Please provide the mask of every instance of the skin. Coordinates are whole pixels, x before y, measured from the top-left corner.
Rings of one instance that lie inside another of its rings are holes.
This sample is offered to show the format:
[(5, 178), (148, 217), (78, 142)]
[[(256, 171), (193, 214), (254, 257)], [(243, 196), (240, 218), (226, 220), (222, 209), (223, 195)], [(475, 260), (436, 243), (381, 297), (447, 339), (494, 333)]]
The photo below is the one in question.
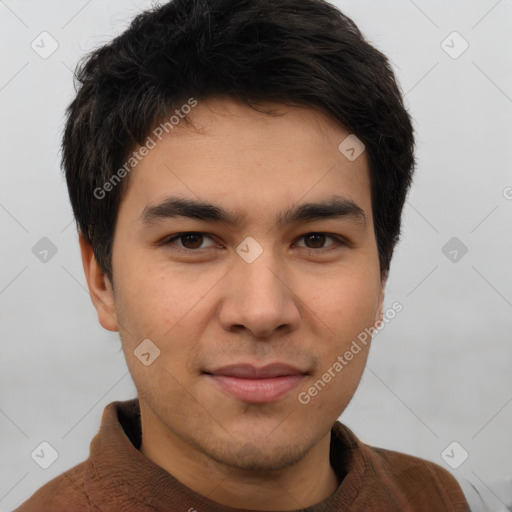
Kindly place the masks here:
[[(142, 426), (142, 453), (199, 494), (226, 506), (259, 510), (292, 510), (317, 504), (335, 491), (339, 482), (329, 462), (330, 430), (355, 393), (366, 363), (369, 343), (305, 406), (298, 401), (299, 392), (308, 390), (346, 351), (361, 331), (376, 324), (382, 315), (385, 282), (380, 271), (372, 215), (368, 161), (365, 153), (351, 163), (337, 148), (349, 133), (315, 109), (268, 104), (284, 115), (275, 117), (256, 111), (225, 97), (200, 102), (189, 115), (195, 128), (184, 123), (164, 137), (132, 171), (119, 210), (113, 244), (113, 284), (103, 274), (87, 241), (80, 239), (85, 274), (101, 326), (120, 333), (127, 363), (138, 391)], [(308, 371), (299, 387), (272, 403), (248, 403), (231, 397), (201, 372), (233, 363), (250, 362), (260, 366), (279, 360)], [(140, 219), (146, 207), (162, 202), (169, 195), (204, 201), (246, 216), (238, 226), (181, 217), (159, 219), (147, 225)], [(351, 217), (320, 219), (281, 227), (276, 224), (278, 214), (301, 203), (327, 200), (335, 194), (353, 200), (365, 213), (366, 223)], [(143, 339), (149, 339), (162, 351), (150, 366), (143, 365), (133, 352)], [(250, 235), (264, 250), (250, 265), (236, 253), (237, 246)], [(307, 233), (327, 233), (342, 236), (349, 244), (339, 245), (334, 238), (307, 238)], [(171, 235), (192, 231), (209, 234), (203, 238), (170, 240)]]

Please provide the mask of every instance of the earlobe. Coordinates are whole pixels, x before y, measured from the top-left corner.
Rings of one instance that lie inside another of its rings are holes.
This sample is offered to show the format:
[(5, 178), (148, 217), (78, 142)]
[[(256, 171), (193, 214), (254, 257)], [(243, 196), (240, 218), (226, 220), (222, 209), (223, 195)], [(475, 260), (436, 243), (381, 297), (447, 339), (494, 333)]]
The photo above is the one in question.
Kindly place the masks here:
[(380, 303), (379, 307), (378, 308), (377, 313), (375, 317), (374, 327), (377, 329), (381, 326), (383, 319), (383, 303)]
[(376, 324), (377, 326), (381, 324), (383, 320), (383, 308), (382, 303), (380, 307), (379, 306), (378, 314), (376, 317)]
[(82, 234), (79, 234), (79, 241), (84, 271), (91, 299), (98, 315), (99, 323), (107, 330), (115, 332), (119, 330), (118, 325), (113, 291), (112, 286), (108, 278), (98, 263), (93, 250), (90, 244)]
[(375, 327), (379, 326), (382, 323), (384, 315), (383, 308), (384, 305), (385, 289), (387, 278), (385, 275), (381, 280), (381, 285), (379, 293), (378, 303), (377, 308), (377, 312), (375, 318)]

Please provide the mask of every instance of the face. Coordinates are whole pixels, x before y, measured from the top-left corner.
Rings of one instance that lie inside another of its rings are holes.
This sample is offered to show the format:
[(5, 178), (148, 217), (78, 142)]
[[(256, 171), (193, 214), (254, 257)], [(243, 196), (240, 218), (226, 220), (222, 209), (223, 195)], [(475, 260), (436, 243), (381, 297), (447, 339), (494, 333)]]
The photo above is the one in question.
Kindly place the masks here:
[[(189, 116), (197, 130), (184, 124), (164, 137), (133, 169), (118, 214), (112, 253), (114, 296), (107, 285), (98, 310), (100, 322), (109, 330), (119, 330), (126, 359), (139, 394), (144, 435), (152, 428), (217, 462), (242, 469), (267, 470), (287, 467), (300, 459), (325, 436), (353, 396), (365, 365), (369, 344), (360, 344), (350, 359), (345, 356), (360, 333), (377, 322), (381, 311), (383, 292), (372, 215), (368, 161), (365, 154), (350, 162), (337, 147), (350, 134), (313, 109), (272, 105), (284, 115), (274, 117), (227, 99), (217, 99), (198, 103)], [(295, 369), (274, 367), (274, 374), (251, 373), (276, 362)], [(234, 364), (239, 370), (221, 370)]]

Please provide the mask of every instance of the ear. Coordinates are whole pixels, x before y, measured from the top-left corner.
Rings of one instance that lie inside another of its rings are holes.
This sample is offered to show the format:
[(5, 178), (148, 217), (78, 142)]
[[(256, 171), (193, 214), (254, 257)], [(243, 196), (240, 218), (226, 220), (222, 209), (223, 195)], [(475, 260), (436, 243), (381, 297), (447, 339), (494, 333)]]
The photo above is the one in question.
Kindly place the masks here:
[(383, 310), (385, 294), (385, 288), (387, 280), (387, 274), (383, 274), (381, 278), (380, 288), (379, 293), (377, 308), (377, 312), (375, 318), (375, 322), (374, 326), (377, 327), (382, 322), (383, 318)]
[(99, 323), (107, 330), (115, 332), (119, 330), (117, 319), (114, 297), (113, 288), (108, 278), (101, 268), (97, 261), (90, 243), (86, 240), (83, 234), (79, 234), (79, 241), (83, 266), (92, 302), (97, 311)]

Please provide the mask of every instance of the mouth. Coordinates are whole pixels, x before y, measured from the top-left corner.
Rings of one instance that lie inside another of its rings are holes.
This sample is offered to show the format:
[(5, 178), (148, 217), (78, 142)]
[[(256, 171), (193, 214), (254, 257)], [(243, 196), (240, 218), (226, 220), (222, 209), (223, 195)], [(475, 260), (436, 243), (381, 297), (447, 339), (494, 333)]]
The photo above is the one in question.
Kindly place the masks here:
[(308, 373), (286, 363), (275, 363), (259, 368), (251, 364), (238, 364), (226, 366), (215, 370), (203, 372), (205, 376), (211, 380), (213, 384), (231, 396), (247, 403), (266, 403), (278, 400), (283, 397), (300, 384)]

